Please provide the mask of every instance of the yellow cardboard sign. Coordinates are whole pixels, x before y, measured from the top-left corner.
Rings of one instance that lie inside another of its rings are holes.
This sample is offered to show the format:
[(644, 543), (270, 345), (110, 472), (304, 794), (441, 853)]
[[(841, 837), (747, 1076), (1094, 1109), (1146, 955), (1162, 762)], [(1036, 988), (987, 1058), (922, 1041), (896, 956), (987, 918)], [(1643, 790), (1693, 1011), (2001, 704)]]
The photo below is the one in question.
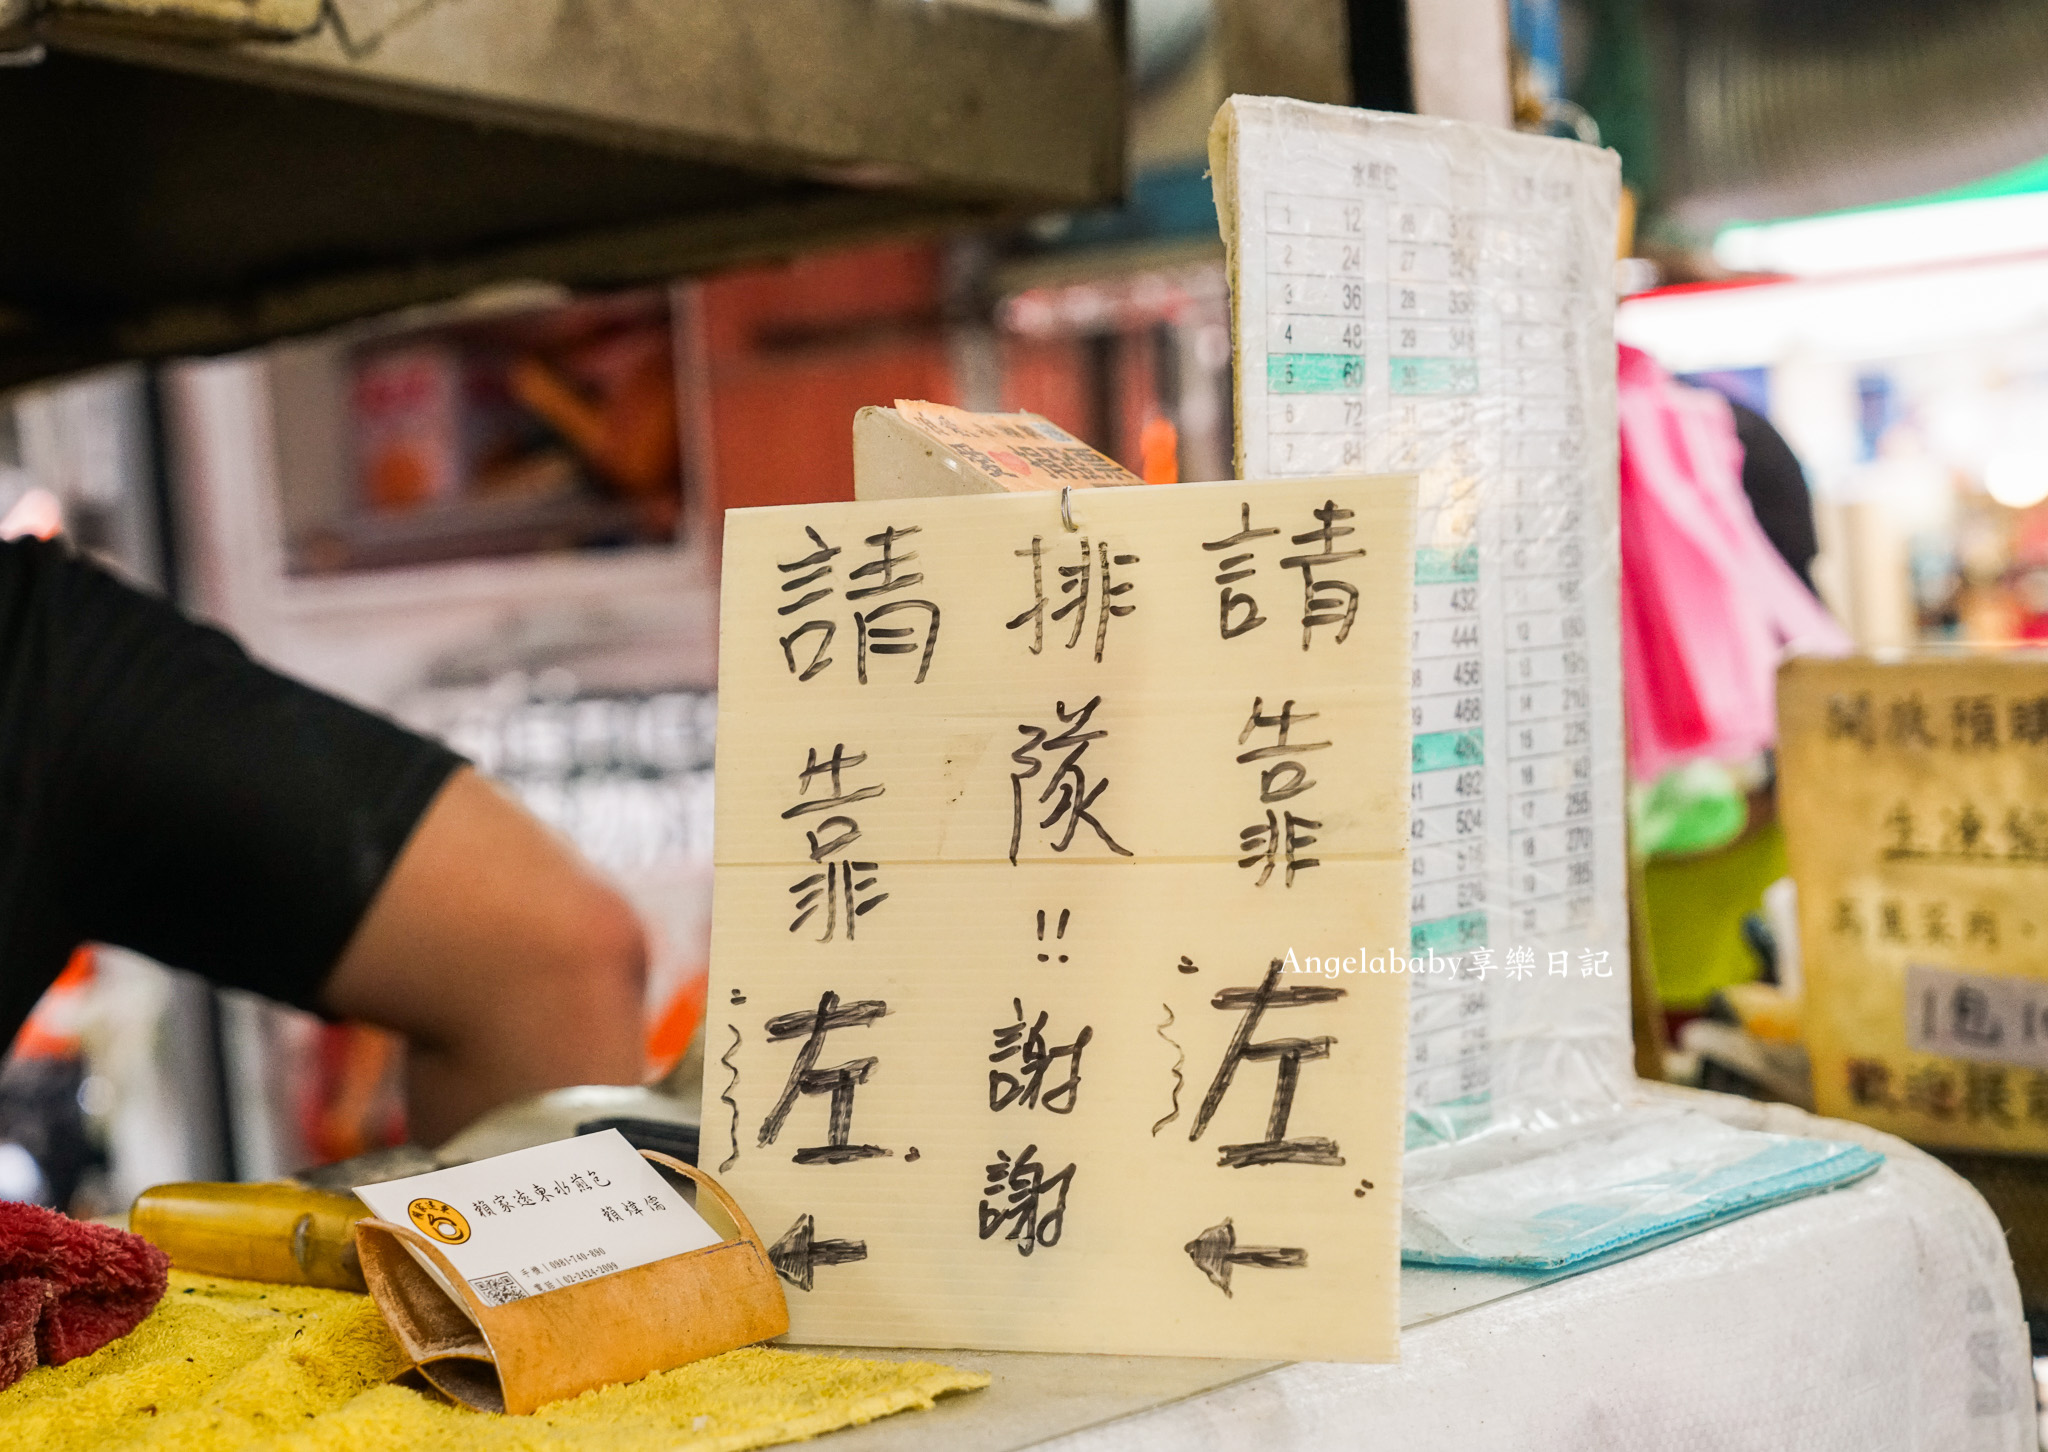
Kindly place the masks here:
[(1790, 864), (1798, 889), (1807, 1035), (1819, 1112), (1868, 1123), (1921, 1144), (1998, 1151), (2048, 1152), (2048, 659), (2016, 656), (1901, 661), (1797, 660), (1780, 672), (1780, 798)]
[(1406, 980), (1387, 963), (1406, 949), (1406, 702), (1414, 484), (1407, 476), (1086, 492), (1059, 494), (980, 495), (732, 511), (725, 529), (714, 929), (702, 1158), (749, 1208), (789, 1289), (793, 1338), (852, 1344), (1375, 1360), (1397, 1355), (1399, 1168)]

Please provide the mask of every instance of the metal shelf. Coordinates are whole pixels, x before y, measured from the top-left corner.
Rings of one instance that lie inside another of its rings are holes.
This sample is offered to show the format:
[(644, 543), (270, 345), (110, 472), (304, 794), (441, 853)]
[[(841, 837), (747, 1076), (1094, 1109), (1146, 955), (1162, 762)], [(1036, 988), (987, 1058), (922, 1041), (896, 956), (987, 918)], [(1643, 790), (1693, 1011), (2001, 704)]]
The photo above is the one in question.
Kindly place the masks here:
[(40, 63), (0, 69), (0, 176), (6, 179), (8, 225), (0, 230), (0, 385), (116, 358), (216, 351), (524, 279), (608, 288), (885, 232), (1113, 200), (1123, 185), (1124, 69), (1120, 3), (1077, 18), (1017, 0), (327, 0), (0, 0), (0, 35), (45, 48)]

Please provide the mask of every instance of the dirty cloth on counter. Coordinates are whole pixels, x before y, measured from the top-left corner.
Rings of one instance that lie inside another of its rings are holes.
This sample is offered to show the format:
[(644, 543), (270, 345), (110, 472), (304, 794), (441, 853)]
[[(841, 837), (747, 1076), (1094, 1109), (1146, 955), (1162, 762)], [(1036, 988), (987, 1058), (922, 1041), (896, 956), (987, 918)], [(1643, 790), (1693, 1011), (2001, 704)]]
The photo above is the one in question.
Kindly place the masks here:
[(530, 1417), (495, 1416), (457, 1408), (388, 1381), (406, 1365), (370, 1298), (344, 1292), (219, 1279), (172, 1271), (170, 1289), (156, 1313), (125, 1339), (60, 1367), (42, 1368), (0, 1394), (0, 1445), (60, 1452), (176, 1447), (181, 1452), (376, 1452), (497, 1452), (501, 1449), (584, 1448), (597, 1452), (736, 1452), (799, 1440), (908, 1409), (929, 1407), (938, 1395), (986, 1386), (988, 1377), (925, 1362), (900, 1363), (748, 1348), (550, 1405)]

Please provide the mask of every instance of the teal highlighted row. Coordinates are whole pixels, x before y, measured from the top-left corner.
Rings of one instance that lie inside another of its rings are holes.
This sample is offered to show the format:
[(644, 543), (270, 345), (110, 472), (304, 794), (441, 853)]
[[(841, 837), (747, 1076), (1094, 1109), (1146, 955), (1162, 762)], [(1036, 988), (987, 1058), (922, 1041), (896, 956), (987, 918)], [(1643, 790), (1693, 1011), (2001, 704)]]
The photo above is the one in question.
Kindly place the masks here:
[(1408, 1114), (1403, 1147), (1409, 1149), (1459, 1139), (1491, 1121), (1491, 1094), (1489, 1089), (1421, 1109), (1411, 1109)]
[(1359, 391), (1364, 383), (1364, 359), (1359, 354), (1285, 353), (1268, 355), (1268, 392), (1282, 394), (1312, 394)]
[(1479, 384), (1477, 360), (1469, 358), (1397, 357), (1391, 359), (1391, 390), (1398, 395), (1472, 394), (1478, 391)]
[(1482, 911), (1411, 924), (1411, 953), (1432, 951), (1461, 950), (1484, 944), (1487, 934), (1486, 915)]
[(1418, 734), (1412, 740), (1412, 771), (1421, 773), (1477, 766), (1483, 762), (1483, 732), (1479, 728)]
[(1417, 584), (1463, 583), (1477, 581), (1479, 574), (1479, 559), (1477, 545), (1470, 545), (1455, 549), (1432, 547), (1417, 548), (1415, 580)]

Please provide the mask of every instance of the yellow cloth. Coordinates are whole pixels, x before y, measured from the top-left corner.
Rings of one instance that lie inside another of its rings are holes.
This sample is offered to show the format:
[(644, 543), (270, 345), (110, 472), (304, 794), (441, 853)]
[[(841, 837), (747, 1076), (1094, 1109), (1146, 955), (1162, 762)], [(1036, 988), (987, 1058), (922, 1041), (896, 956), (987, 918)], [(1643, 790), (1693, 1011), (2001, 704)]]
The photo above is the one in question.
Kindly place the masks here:
[(406, 1364), (369, 1298), (349, 1293), (218, 1279), (174, 1271), (161, 1307), (130, 1336), (63, 1367), (38, 1369), (0, 1395), (0, 1447), (55, 1452), (176, 1447), (181, 1452), (371, 1452), (385, 1448), (457, 1452), (568, 1448), (615, 1452), (735, 1452), (797, 1440), (931, 1403), (940, 1394), (986, 1386), (989, 1377), (922, 1362), (895, 1363), (749, 1348), (544, 1407), (527, 1418), (469, 1412), (386, 1382)]

